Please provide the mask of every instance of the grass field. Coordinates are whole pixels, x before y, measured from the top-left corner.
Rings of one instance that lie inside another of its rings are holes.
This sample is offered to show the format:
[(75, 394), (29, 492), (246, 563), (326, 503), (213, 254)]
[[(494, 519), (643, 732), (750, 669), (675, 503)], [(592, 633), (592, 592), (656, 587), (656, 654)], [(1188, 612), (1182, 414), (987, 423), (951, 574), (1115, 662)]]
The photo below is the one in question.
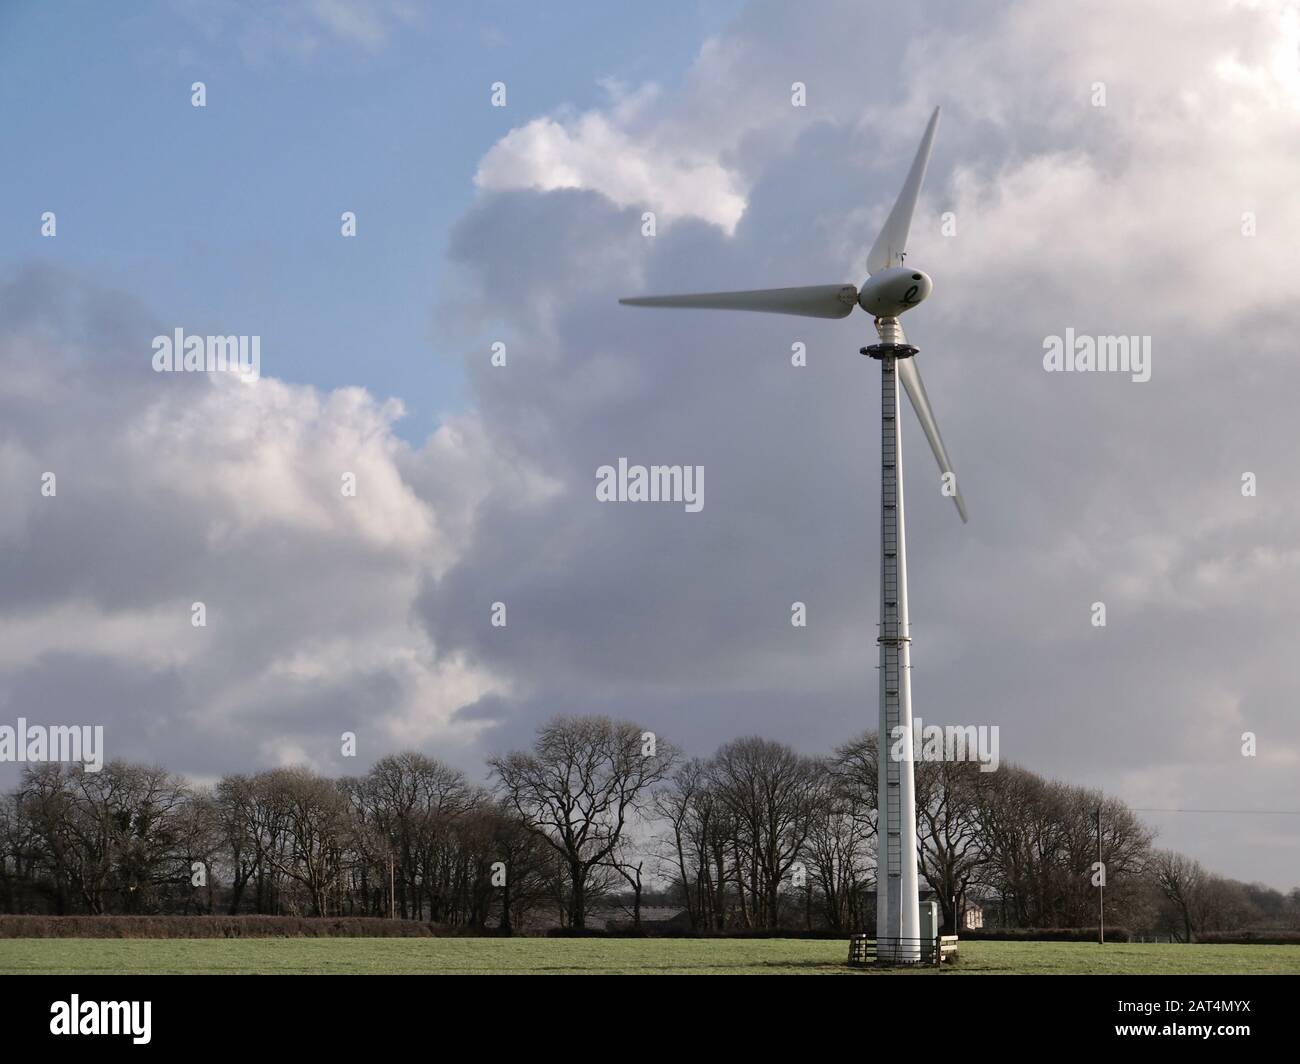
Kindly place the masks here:
[[(202, 973), (323, 974), (825, 974), (878, 975), (882, 972), (846, 968), (847, 942), (780, 939), (765, 940), (499, 939), (445, 938), (419, 939), (306, 938), (300, 939), (0, 939), (0, 974), (198, 974)], [(959, 963), (943, 974), (1300, 974), (1300, 945), (1267, 946), (988, 942), (964, 942)], [(930, 968), (906, 974), (937, 974)]]

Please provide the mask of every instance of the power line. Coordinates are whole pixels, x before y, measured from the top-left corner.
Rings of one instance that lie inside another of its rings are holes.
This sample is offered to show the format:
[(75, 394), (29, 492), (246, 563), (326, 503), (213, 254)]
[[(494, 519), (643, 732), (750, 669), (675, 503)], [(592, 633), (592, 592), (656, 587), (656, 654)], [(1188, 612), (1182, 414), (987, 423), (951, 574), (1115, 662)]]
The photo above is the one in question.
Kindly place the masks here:
[(1300, 815), (1300, 810), (1271, 810), (1249, 809), (1194, 809), (1139, 807), (1133, 807), (1132, 811), (1139, 812), (1195, 813), (1208, 814), (1238, 814), (1261, 815)]

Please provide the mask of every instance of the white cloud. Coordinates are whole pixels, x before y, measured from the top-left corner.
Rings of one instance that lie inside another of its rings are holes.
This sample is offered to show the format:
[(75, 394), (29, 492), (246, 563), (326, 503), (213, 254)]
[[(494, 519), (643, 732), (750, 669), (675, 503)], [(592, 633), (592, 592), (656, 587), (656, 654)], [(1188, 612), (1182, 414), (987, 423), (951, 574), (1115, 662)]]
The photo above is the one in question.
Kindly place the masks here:
[(335, 36), (343, 40), (351, 41), (374, 51), (387, 43), (391, 21), (410, 20), (411, 10), (408, 5), (387, 0), (308, 0), (306, 10)]
[(369, 53), (378, 53), (389, 43), (395, 30), (418, 19), (420, 10), (408, 0), (281, 0), (273, 5), (253, 0), (171, 0), (172, 6), (211, 41), (232, 41), (246, 62), (259, 65), (275, 61), (285, 55), (304, 57), (317, 53), (326, 41), (357, 48)]
[(177, 640), (178, 621), (189, 617), (190, 602), (177, 601), (156, 603), (147, 609), (106, 610), (92, 600), (67, 599), (35, 610), (0, 613), (0, 676), (29, 667), (48, 655), (74, 655), (108, 658), (137, 667), (151, 669), (181, 667), (201, 650), (198, 642)]
[[(0, 704), (10, 713), (70, 713), (108, 722), (114, 756), (159, 761), (204, 777), (266, 755), (274, 764), (300, 759), (338, 769), (339, 735), (354, 730), (369, 758), (413, 742), (463, 747), (484, 725), (455, 720), (458, 710), (511, 687), (485, 667), (437, 651), (413, 609), (423, 586), (455, 564), (477, 532), (477, 510), (495, 491), (513, 491), (522, 503), (546, 495), (548, 482), (525, 461), (496, 457), (472, 415), (445, 425), (421, 449), (408, 446), (392, 430), (403, 409), (354, 387), (327, 392), (266, 377), (249, 385), (230, 375), (155, 375), (148, 370), (149, 339), (158, 331), (142, 312), (110, 332), (98, 319), (93, 288), (38, 269), (0, 287), (8, 325), (0, 333), (0, 377), (10, 378), (27, 362), (58, 368), (46, 385), (0, 400), (8, 437), (0, 436), (0, 476), (5, 494), (22, 503), (5, 509), (3, 579), (8, 593), (0, 608)], [(138, 354), (81, 347), (78, 336), (139, 336)], [(58, 474), (56, 496), (40, 496), (40, 474), (48, 468)], [(191, 625), (193, 602), (206, 606), (206, 627)], [(342, 493), (344, 472), (355, 474), (355, 498)], [(131, 723), (146, 702), (147, 727)], [(51, 693), (70, 683), (78, 695)], [(71, 290), (93, 296), (68, 301)]]
[(737, 176), (716, 159), (674, 146), (667, 138), (633, 134), (624, 125), (639, 109), (619, 100), (610, 113), (589, 112), (570, 118), (541, 117), (511, 131), (491, 148), (478, 167), (474, 183), (486, 190), (519, 189), (591, 189), (599, 192), (621, 207), (646, 207), (659, 213), (666, 222), (681, 218), (699, 218), (732, 233), (746, 206)]

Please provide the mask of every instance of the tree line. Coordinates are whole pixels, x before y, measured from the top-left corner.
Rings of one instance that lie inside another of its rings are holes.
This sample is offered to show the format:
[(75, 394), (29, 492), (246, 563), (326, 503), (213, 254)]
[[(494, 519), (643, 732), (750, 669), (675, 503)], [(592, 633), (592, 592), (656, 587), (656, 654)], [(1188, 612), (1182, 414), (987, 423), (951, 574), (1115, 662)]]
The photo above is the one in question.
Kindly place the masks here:
[[(726, 743), (710, 758), (692, 758), (633, 723), (598, 717), (557, 717), (540, 728), (531, 748), (490, 758), (487, 786), (418, 751), (383, 757), (363, 776), (330, 778), (299, 767), (232, 775), (203, 788), (161, 768), (113, 761), (97, 772), (60, 764), (27, 766), (17, 787), (0, 797), (0, 912), (52, 914), (264, 914), (298, 916), (390, 916), (485, 932), (552, 926), (583, 929), (593, 913), (619, 911), (636, 927), (649, 901), (680, 908), (689, 927), (699, 932), (801, 928), (848, 932), (874, 926), (877, 751), (875, 734), (862, 735), (823, 757), (804, 756), (787, 745), (752, 736)], [(1105, 922), (1191, 941), (1199, 934), (1251, 927), (1300, 929), (1300, 888), (1287, 895), (1213, 875), (1185, 856), (1155, 848), (1153, 834), (1123, 802), (1007, 764), (987, 774), (973, 761), (916, 762), (918, 867), (948, 926), (975, 903), (998, 927), (1094, 927), (1098, 919), (1097, 860), (1105, 866)]]

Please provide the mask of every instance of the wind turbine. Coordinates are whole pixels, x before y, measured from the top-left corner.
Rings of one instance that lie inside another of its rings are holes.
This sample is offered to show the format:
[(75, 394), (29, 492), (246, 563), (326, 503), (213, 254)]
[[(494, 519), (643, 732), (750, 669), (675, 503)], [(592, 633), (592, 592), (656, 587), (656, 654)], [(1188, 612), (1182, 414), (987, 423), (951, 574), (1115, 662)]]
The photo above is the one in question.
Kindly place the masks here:
[[(903, 265), (910, 225), (931, 152), (940, 112), (933, 112), (897, 200), (867, 256), (868, 279), (859, 287), (849, 284), (629, 298), (619, 303), (635, 306), (757, 311), (836, 319), (847, 317), (856, 305), (872, 315), (879, 342), (861, 349), (861, 353), (878, 360), (882, 367), (881, 554), (878, 780), (877, 952), (880, 960), (915, 961), (921, 957), (910, 675), (910, 629), (907, 598), (906, 559), (898, 382), (903, 384), (963, 522), (967, 520), (966, 510), (915, 360), (917, 349), (908, 343), (898, 317), (930, 296), (933, 286), (928, 274)], [(902, 759), (889, 756), (896, 736), (901, 741)]]

